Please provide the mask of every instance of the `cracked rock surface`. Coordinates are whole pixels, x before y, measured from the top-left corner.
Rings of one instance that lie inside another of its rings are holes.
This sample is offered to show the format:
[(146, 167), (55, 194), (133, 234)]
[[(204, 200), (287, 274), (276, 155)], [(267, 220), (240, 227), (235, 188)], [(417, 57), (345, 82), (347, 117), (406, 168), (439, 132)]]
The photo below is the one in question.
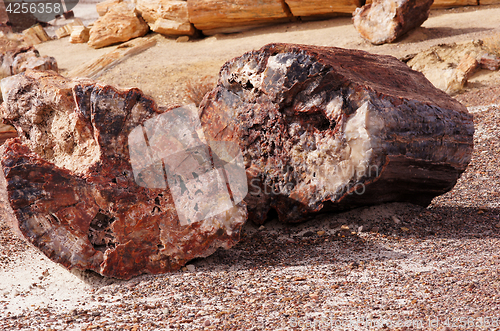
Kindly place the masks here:
[(378, 45), (392, 42), (401, 36), (423, 24), (429, 16), (431, 6), (435, 0), (374, 0), (373, 2), (355, 10), (353, 14), (353, 20), (354, 26), (361, 36), (372, 43)]
[[(173, 196), (167, 187), (143, 184), (154, 171), (143, 165), (139, 174), (132, 169), (131, 156), (146, 161), (151, 154), (143, 150), (144, 156), (137, 155), (140, 144), (136, 142), (134, 149), (130, 148), (131, 133), (145, 130), (144, 125), (172, 111), (159, 109), (154, 102), (137, 89), (120, 90), (83, 79), (69, 80), (52, 72), (29, 71), (1, 82), (5, 101), (0, 109), (2, 118), (17, 128), (19, 138), (9, 140), (1, 147), (0, 206), (7, 223), (19, 234), (39, 249), (52, 260), (68, 268), (89, 269), (106, 276), (125, 279), (144, 273), (161, 273), (176, 270), (193, 258), (208, 256), (220, 247), (229, 248), (239, 241), (240, 229), (248, 217), (243, 202), (233, 204), (231, 208), (188, 222), (180, 222)], [(196, 144), (202, 137), (181, 130), (193, 123), (187, 123), (175, 136), (169, 135), (171, 144), (180, 144), (187, 135)], [(207, 183), (200, 179), (195, 186), (202, 189)], [(191, 193), (182, 191), (177, 196), (180, 200)]]
[(392, 201), (405, 201), (426, 206), (436, 196), (449, 191), (466, 168), (471, 158), (474, 130), (472, 117), (464, 106), (433, 86), (425, 77), (391, 56), (374, 55), (361, 51), (313, 46), (286, 44), (270, 44), (259, 50), (250, 52), (228, 62), (222, 67), (217, 87), (205, 97), (200, 107), (201, 120), (210, 139), (238, 142), (242, 149), (249, 186), (249, 191), (246, 199), (250, 219), (263, 224), (271, 209), (275, 209), (280, 220), (291, 222), (301, 221), (321, 211), (336, 210)]

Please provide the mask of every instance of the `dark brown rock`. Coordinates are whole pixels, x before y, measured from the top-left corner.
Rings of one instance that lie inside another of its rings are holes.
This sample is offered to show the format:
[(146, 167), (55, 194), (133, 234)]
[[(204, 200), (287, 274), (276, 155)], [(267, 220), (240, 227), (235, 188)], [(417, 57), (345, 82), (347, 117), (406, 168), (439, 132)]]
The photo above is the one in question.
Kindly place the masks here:
[(406, 201), (422, 205), (428, 205), (434, 197), (450, 190), (471, 159), (474, 127), (472, 117), (464, 106), (433, 86), (425, 77), (391, 56), (374, 55), (361, 51), (322, 47), (284, 44), (271, 44), (226, 63), (221, 70), (218, 85), (200, 104), (201, 119), (207, 130), (208, 138), (238, 142), (242, 148), (250, 191), (246, 197), (250, 218), (258, 223), (264, 222), (271, 208), (275, 208), (281, 221), (297, 222), (321, 211), (336, 210), (392, 201)]
[(373, 2), (355, 10), (353, 17), (353, 22), (356, 29), (362, 37), (374, 44), (381, 44), (393, 42), (399, 37), (420, 26), (428, 18), (433, 0), (374, 0)]
[[(18, 130), (21, 137), (9, 140), (1, 147), (0, 204), (3, 209), (4, 218), (11, 227), (50, 258), (68, 268), (89, 269), (106, 276), (126, 279), (144, 273), (160, 273), (176, 270), (193, 258), (207, 256), (220, 247), (229, 248), (239, 240), (241, 226), (247, 219), (245, 203), (230, 204), (226, 209), (204, 209), (213, 207), (213, 201), (222, 201), (219, 193), (206, 178), (215, 174), (206, 163), (193, 163), (193, 154), (203, 158), (204, 145), (196, 109), (180, 108), (163, 111), (137, 89), (120, 90), (88, 80), (69, 80), (50, 72), (28, 72), (9, 78), (10, 82), (4, 93), (7, 99), (1, 109), (1, 116)], [(181, 170), (168, 179), (169, 187), (165, 186), (164, 169), (170, 177), (173, 163)], [(195, 175), (195, 166), (208, 168), (207, 173), (200, 173), (190, 182), (182, 180)], [(166, 155), (163, 146), (173, 146), (177, 154)], [(235, 185), (230, 185), (234, 202), (239, 201)], [(192, 155), (182, 150), (182, 146), (196, 150)], [(196, 202), (195, 208), (184, 209), (179, 200), (189, 206)], [(180, 166), (192, 162), (194, 167), (185, 169)], [(170, 185), (172, 180), (183, 182), (181, 186)], [(204, 190), (200, 196), (192, 188)], [(235, 162), (224, 165), (226, 171)], [(164, 153), (164, 162), (158, 153)]]

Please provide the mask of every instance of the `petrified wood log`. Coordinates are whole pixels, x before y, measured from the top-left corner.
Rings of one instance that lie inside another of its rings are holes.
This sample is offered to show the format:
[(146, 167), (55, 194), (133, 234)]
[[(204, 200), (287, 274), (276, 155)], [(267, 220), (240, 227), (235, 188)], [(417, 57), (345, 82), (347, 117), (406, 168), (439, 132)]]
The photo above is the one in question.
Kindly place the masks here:
[(354, 26), (363, 38), (374, 44), (390, 43), (406, 33), (420, 26), (428, 18), (433, 0), (374, 0), (373, 2), (355, 10), (353, 17)]
[(369, 54), (361, 51), (311, 46), (283, 44), (271, 44), (230, 61), (222, 67), (217, 87), (205, 97), (200, 106), (201, 119), (209, 139), (238, 142), (243, 152), (249, 187), (246, 199), (250, 219), (262, 223), (271, 208), (276, 210), (280, 220), (294, 222), (302, 220), (319, 211), (336, 210), (392, 201), (406, 201), (422, 205), (428, 205), (434, 197), (450, 190), (469, 163), (473, 147), (473, 119), (464, 106), (433, 86), (422, 74), (412, 70), (394, 57)]
[(242, 31), (259, 26), (281, 22), (289, 21), (292, 15), (283, 0), (256, 0), (252, 1), (244, 0), (228, 0), (224, 1), (216, 0), (187, 0), (190, 23), (191, 21), (197, 29), (202, 30), (205, 35), (213, 35), (219, 33), (229, 33)]
[[(214, 192), (213, 171), (209, 171), (178, 187), (170, 185), (172, 180), (182, 181), (182, 173), (168, 178), (170, 187), (166, 188), (163, 169), (157, 170), (164, 163), (168, 172), (168, 166), (178, 161), (193, 163), (194, 158), (178, 149), (186, 144), (195, 151), (191, 156), (203, 157), (203, 135), (199, 135), (200, 128), (196, 108), (193, 112), (172, 109), (162, 113), (151, 99), (145, 96), (137, 89), (121, 90), (97, 84), (89, 80), (69, 80), (53, 73), (29, 71), (3, 82), (7, 99), (1, 109), (1, 115), (18, 129), (20, 137), (7, 141), (1, 148), (0, 200), (4, 218), (16, 231), (53, 260), (68, 268), (89, 269), (106, 276), (126, 279), (142, 273), (159, 273), (176, 270), (193, 258), (207, 256), (220, 247), (229, 248), (239, 240), (240, 230), (247, 217), (244, 202), (227, 204), (226, 209), (204, 210), (210, 207), (205, 200), (222, 202), (221, 196)], [(164, 162), (155, 158), (165, 145), (180, 153), (165, 156)], [(198, 202), (194, 209), (180, 210), (178, 201)], [(198, 189), (207, 190), (198, 197)], [(237, 192), (232, 185), (233, 198)]]
[(134, 6), (128, 3), (120, 3), (113, 6), (109, 7), (105, 15), (100, 17), (94, 24), (90, 30), (90, 37), (88, 43), (91, 47), (99, 48), (126, 41), (143, 36), (149, 31), (149, 27), (145, 21), (140, 17), (137, 16)]
[(290, 10), (293, 15), (298, 17), (300, 16), (304, 17), (315, 16), (329, 16), (333, 14), (344, 13), (352, 14), (356, 8), (364, 5), (364, 1), (360, 0), (285, 0), (286, 4), (289, 6)]

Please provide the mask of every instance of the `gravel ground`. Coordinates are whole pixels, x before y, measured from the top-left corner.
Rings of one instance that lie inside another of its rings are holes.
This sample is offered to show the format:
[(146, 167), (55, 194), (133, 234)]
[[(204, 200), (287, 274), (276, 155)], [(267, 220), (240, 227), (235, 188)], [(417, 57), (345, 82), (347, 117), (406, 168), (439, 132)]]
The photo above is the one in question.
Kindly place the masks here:
[(182, 271), (165, 275), (137, 277), (129, 281), (105, 279), (95, 274), (74, 271), (69, 272), (53, 264), (35, 250), (14, 237), (3, 224), (0, 228), (0, 330), (351, 330), (355, 329), (422, 330), (500, 330), (500, 175), (498, 171), (498, 160), (500, 148), (500, 106), (483, 106), (485, 98), (493, 99), (493, 95), (480, 97), (480, 102), (463, 94), (461, 102), (468, 103), (476, 119), (475, 150), (471, 164), (452, 191), (435, 199), (427, 209), (410, 204), (396, 203), (359, 209), (335, 215), (324, 215), (303, 224), (291, 226), (272, 221), (259, 228), (247, 223), (242, 241), (233, 249), (219, 251), (209, 258), (196, 260)]

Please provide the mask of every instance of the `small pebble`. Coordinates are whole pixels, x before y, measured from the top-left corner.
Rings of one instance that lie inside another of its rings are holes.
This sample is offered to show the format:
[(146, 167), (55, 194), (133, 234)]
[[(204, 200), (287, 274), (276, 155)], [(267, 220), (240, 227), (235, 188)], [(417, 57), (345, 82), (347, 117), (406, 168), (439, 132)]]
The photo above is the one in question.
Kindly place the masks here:
[(188, 42), (189, 40), (189, 36), (181, 36), (177, 38), (176, 41), (177, 42)]
[(397, 217), (396, 216), (392, 216), (392, 220), (397, 224), (401, 224), (401, 220)]
[(187, 266), (186, 264), (186, 269), (190, 272), (195, 272), (196, 268), (195, 265), (189, 264)]
[(321, 236), (325, 235), (326, 232), (322, 230), (318, 231), (317, 230), (317, 235), (320, 236)]
[(262, 231), (260, 230), (265, 230), (266, 229), (264, 225), (261, 225), (258, 229), (258, 230)]
[(205, 327), (207, 327), (211, 325), (211, 324), (210, 320), (206, 319), (203, 324), (204, 324)]

